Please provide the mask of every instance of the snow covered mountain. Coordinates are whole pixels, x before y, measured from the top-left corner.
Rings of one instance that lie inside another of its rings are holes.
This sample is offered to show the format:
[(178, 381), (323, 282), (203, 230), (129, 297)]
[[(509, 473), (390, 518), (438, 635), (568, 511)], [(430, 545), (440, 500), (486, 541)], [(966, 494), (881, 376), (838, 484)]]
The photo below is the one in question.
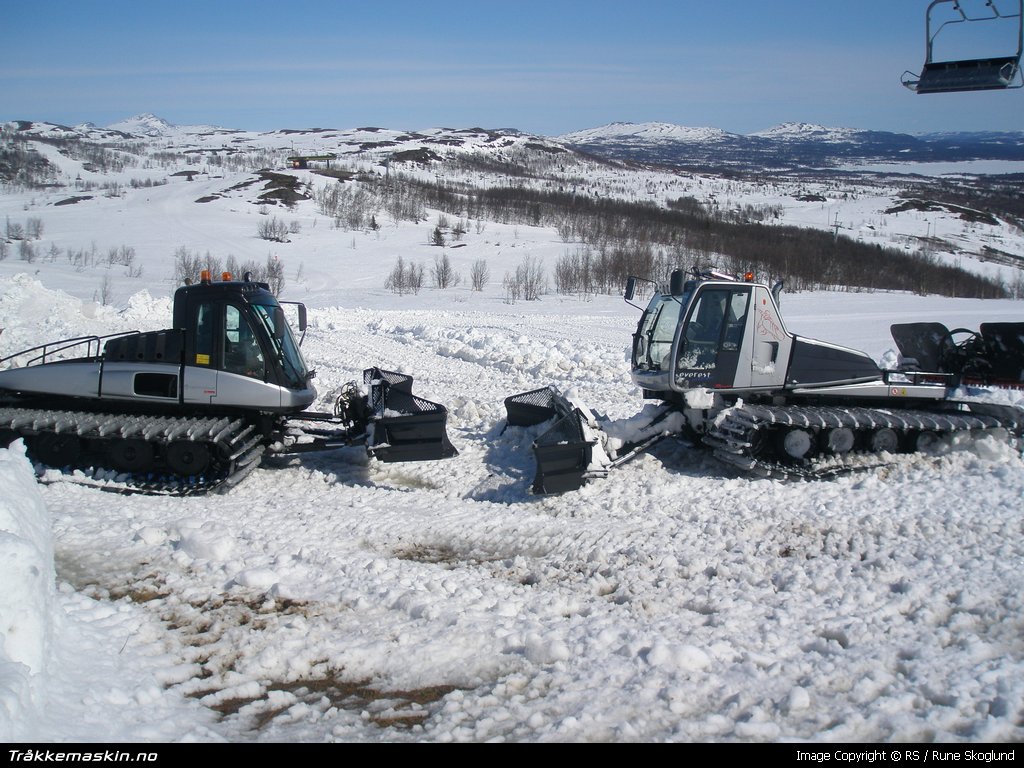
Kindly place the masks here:
[(171, 131), (173, 127), (169, 122), (150, 113), (144, 113), (107, 126), (109, 129), (131, 134), (155, 137), (163, 135)]
[(689, 127), (663, 122), (630, 123), (626, 122), (617, 122), (605, 126), (577, 131), (562, 135), (557, 138), (569, 144), (579, 145), (606, 142), (620, 142), (630, 139), (640, 142), (660, 143), (683, 142), (711, 142), (727, 140), (739, 136), (716, 128), (698, 127)]
[(830, 168), (853, 162), (960, 162), (972, 160), (1024, 160), (1024, 133), (970, 133), (917, 135), (790, 122), (747, 135), (724, 132), (718, 129), (686, 127), (665, 123), (616, 123), (563, 135), (559, 139), (572, 146), (603, 157), (690, 167), (727, 167), (740, 170)]
[(10, 130), (47, 139), (83, 138), (96, 141), (163, 139), (194, 152), (218, 150), (232, 155), (245, 150), (282, 150), (296, 154), (330, 152), (334, 154), (431, 159), (457, 151), (499, 151), (517, 148), (540, 149), (553, 155), (573, 148), (612, 160), (661, 164), (697, 169), (725, 169), (755, 172), (767, 169), (798, 171), (835, 168), (857, 163), (958, 162), (979, 160), (1024, 161), (1024, 132), (941, 133), (916, 135), (789, 122), (747, 136), (710, 127), (692, 127), (663, 122), (619, 122), (552, 137), (529, 135), (514, 129), (446, 128), (407, 130), (372, 127), (348, 128), (285, 128), (260, 133), (209, 125), (176, 125), (148, 112), (100, 128), (88, 123), (72, 127), (43, 122), (19, 121), (7, 124)]
[(799, 122), (787, 122), (762, 131), (750, 134), (750, 136), (778, 140), (813, 140), (837, 142), (854, 140), (858, 135), (866, 132), (851, 128), (831, 127)]
[(337, 128), (285, 128), (260, 132), (205, 125), (175, 125), (153, 114), (142, 114), (101, 128), (87, 123), (72, 127), (42, 121), (38, 122), (23, 120), (0, 124), (0, 128), (15, 134), (21, 139), (38, 138), (44, 141), (83, 139), (112, 146), (125, 141), (162, 141), (161, 149), (174, 148), (196, 159), (217, 155), (221, 157), (270, 152), (291, 156), (324, 155), (359, 157), (367, 159), (429, 162), (453, 153), (466, 152), (500, 153), (519, 150), (538, 151), (549, 156), (567, 152), (567, 147), (559, 140), (523, 133), (514, 129), (454, 128), (438, 127), (419, 130), (406, 130), (375, 127)]
[(186, 134), (200, 134), (233, 132), (227, 129), (211, 125), (175, 125), (151, 113), (144, 113), (107, 126), (107, 129), (134, 136), (159, 137)]

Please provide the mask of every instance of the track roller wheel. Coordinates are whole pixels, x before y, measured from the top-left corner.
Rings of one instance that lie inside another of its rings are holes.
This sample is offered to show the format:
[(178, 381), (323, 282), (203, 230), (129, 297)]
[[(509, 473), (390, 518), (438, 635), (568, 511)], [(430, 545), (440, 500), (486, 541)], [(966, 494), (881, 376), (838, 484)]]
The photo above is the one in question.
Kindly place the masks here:
[(812, 433), (807, 430), (798, 428), (791, 428), (783, 432), (780, 438), (780, 447), (785, 457), (792, 460), (801, 460), (808, 456), (811, 451), (814, 441)]
[(167, 445), (165, 457), (168, 465), (172, 471), (181, 476), (192, 476), (201, 474), (208, 468), (211, 459), (210, 450), (206, 444), (187, 440), (178, 440)]
[(153, 464), (154, 453), (153, 446), (145, 440), (138, 439), (117, 440), (110, 445), (109, 452), (111, 464), (117, 470), (127, 472), (144, 472), (150, 469)]
[(944, 437), (939, 433), (928, 431), (922, 431), (916, 436), (914, 444), (916, 451), (928, 454), (939, 454), (944, 452), (947, 447), (947, 443)]
[(870, 435), (869, 442), (870, 450), (874, 452), (897, 452), (899, 445), (899, 438), (897, 434), (893, 429), (887, 428), (881, 428), (876, 430)]
[(62, 467), (72, 465), (78, 460), (82, 448), (81, 441), (77, 436), (66, 434), (43, 433), (32, 437), (29, 442), (29, 453), (33, 458), (41, 463), (51, 467)]
[(838, 428), (829, 429), (825, 435), (825, 448), (829, 453), (836, 454), (841, 454), (846, 453), (853, 449), (855, 442), (855, 435), (853, 430), (847, 427), (840, 427)]

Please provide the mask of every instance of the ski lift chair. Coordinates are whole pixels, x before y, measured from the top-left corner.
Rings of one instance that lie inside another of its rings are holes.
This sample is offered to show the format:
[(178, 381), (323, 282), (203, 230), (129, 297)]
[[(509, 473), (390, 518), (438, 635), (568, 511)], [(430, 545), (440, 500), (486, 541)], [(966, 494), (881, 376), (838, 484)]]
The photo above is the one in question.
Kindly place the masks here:
[[(985, 5), (990, 15), (973, 16), (966, 12), (961, 4), (964, 0), (933, 0), (929, 5), (926, 16), (926, 59), (920, 75), (907, 71), (902, 78), (903, 85), (919, 94), (1009, 89), (1024, 87), (1024, 76), (1019, 68), (1024, 40), (1024, 0), (1017, 0), (1017, 13), (1003, 14), (996, 5), (996, 0), (986, 0)], [(947, 27), (958, 24), (999, 21), (1008, 22), (1016, 19), (1017, 35), (1017, 49), (1015, 54), (976, 58), (945, 60), (936, 60), (934, 46), (937, 36)], [(952, 3), (953, 18), (941, 21), (933, 31), (936, 21), (933, 17), (933, 12), (938, 6)], [(1013, 0), (1000, 0), (1006, 8)]]

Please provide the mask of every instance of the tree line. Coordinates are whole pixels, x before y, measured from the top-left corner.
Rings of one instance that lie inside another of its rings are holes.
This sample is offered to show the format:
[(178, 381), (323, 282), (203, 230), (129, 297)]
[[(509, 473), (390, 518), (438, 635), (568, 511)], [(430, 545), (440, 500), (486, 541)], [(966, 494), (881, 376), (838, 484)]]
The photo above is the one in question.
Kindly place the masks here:
[(774, 212), (761, 210), (721, 212), (710, 210), (692, 198), (682, 198), (662, 207), (650, 202), (606, 198), (514, 184), (476, 189), (407, 178), (405, 197), (411, 197), (408, 184), (416, 189), (423, 206), (473, 218), (554, 227), (565, 241), (587, 246), (577, 253), (580, 262), (590, 261), (582, 289), (595, 292), (617, 292), (629, 274), (660, 281), (672, 267), (711, 266), (738, 272), (751, 270), (770, 281), (781, 279), (793, 290), (836, 289), (890, 290), (975, 298), (1006, 298), (1010, 293), (1003, 283), (942, 262), (927, 251), (910, 252), (857, 241), (845, 235), (794, 226), (762, 223)]

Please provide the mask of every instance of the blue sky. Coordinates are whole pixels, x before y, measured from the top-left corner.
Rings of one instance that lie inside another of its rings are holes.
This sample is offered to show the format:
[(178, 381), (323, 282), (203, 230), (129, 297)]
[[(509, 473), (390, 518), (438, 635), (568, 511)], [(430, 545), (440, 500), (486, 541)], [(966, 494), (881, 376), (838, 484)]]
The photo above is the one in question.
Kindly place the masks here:
[[(788, 121), (905, 132), (960, 130), (1024, 130), (1024, 91), (917, 96), (899, 85), (903, 70), (919, 70), (924, 58), (924, 15), (928, 0), (714, 0), (710, 2), (645, 0), (470, 2), (385, 0), (381, 2), (131, 0), (40, 0), (7, 4), (0, 53), (0, 118), (106, 125), (142, 112), (152, 112), (176, 124), (204, 123), (246, 129), (377, 126), (402, 129), (435, 127), (511, 127), (550, 136), (616, 121), (661, 121), (750, 133)], [(996, 0), (1009, 8), (1018, 0)]]

